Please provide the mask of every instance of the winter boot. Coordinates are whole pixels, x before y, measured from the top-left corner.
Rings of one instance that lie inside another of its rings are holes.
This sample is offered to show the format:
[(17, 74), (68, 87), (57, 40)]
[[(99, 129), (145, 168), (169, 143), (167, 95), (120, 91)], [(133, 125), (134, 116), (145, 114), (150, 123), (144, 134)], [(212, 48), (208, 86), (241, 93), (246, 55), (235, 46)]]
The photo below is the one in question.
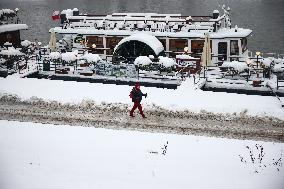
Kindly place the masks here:
[(130, 117), (136, 117), (132, 114), (130, 114)]

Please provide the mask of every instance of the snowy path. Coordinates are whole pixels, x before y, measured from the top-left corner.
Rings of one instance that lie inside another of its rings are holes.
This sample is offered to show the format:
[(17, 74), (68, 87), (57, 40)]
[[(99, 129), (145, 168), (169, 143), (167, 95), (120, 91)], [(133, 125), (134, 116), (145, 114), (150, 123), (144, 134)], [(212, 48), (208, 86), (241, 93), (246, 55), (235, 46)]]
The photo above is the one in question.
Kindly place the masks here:
[(196, 113), (185, 111), (174, 111), (163, 109), (159, 107), (146, 107), (145, 111), (148, 118), (143, 120), (138, 114), (135, 118), (131, 118), (127, 115), (130, 108), (128, 104), (108, 104), (96, 105), (91, 102), (83, 104), (64, 104), (56, 102), (47, 102), (39, 100), (29, 101), (22, 101), (16, 98), (3, 96), (0, 100), (0, 120), (11, 120), (31, 122), (46, 123), (64, 125), (77, 125), (91, 127), (116, 129), (144, 131), (151, 132), (158, 132), (201, 135), (208, 136), (213, 136), (230, 138), (251, 139), (270, 141), (284, 141), (284, 121), (276, 119), (249, 117), (245, 115), (238, 116), (219, 114), (214, 114), (206, 112)]

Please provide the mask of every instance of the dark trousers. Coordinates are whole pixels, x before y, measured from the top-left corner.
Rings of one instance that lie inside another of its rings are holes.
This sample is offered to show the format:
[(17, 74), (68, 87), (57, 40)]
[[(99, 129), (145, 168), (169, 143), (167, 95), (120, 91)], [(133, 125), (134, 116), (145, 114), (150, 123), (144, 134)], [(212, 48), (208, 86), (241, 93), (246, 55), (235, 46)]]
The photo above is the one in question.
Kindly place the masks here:
[(140, 103), (141, 102), (134, 102), (134, 104), (132, 110), (130, 112), (130, 116), (135, 116), (133, 115), (134, 111), (137, 109), (137, 106), (140, 113), (142, 116), (142, 117), (146, 117), (145, 116), (143, 112), (142, 107)]

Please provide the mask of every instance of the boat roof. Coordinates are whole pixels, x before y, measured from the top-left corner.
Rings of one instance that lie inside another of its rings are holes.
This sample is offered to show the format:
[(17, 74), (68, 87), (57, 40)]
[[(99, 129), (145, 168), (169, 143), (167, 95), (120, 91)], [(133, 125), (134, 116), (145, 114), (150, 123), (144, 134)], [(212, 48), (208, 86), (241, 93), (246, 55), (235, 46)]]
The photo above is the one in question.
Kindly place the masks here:
[(63, 21), (62, 27), (55, 27), (54, 29), (55, 33), (64, 34), (73, 34), (105, 36), (129, 36), (142, 31), (150, 35), (162, 38), (164, 37), (177, 38), (205, 38), (205, 33), (209, 33), (209, 37), (213, 39), (224, 38), (243, 38), (249, 36), (253, 30), (235, 27), (231, 29), (231, 23), (228, 12), (224, 10), (224, 14), (219, 17), (219, 11), (214, 10), (213, 15), (217, 13), (218, 17), (208, 16), (183, 16), (180, 14), (170, 14), (148, 13), (114, 13), (110, 15), (88, 15), (84, 14), (78, 15), (74, 15), (71, 9), (66, 14), (66, 21)]
[[(140, 33), (141, 31), (119, 30), (101, 30), (93, 28), (87, 28), (89, 29), (83, 28), (78, 29), (76, 28), (71, 28), (63, 29), (60, 27), (55, 27), (54, 30), (55, 33), (64, 34), (76, 34), (87, 35), (108, 36), (129, 36), (136, 33)], [(209, 37), (213, 39), (232, 38), (241, 38), (249, 36), (252, 32), (252, 30), (248, 29), (238, 28), (236, 32), (235, 29), (231, 28), (233, 29), (221, 29), (216, 32), (211, 32), (209, 33)], [(201, 31), (195, 30), (197, 31), (185, 32), (162, 32), (158, 31), (156, 32), (146, 31), (142, 31), (150, 35), (158, 37), (182, 38), (204, 38), (205, 36), (206, 31)]]
[(0, 33), (8, 32), (12, 31), (23, 30), (28, 29), (28, 26), (25, 24), (3, 24), (5, 25), (0, 25)]

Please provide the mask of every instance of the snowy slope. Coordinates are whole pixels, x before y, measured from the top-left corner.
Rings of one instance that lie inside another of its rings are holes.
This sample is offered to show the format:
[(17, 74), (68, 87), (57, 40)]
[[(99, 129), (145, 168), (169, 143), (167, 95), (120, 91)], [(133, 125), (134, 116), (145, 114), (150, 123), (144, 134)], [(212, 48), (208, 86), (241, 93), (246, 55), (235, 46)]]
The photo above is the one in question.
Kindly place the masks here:
[[(190, 78), (180, 86), (177, 90), (146, 87), (141, 87), (143, 93), (148, 93), (148, 97), (141, 102), (151, 105), (154, 104), (167, 109), (176, 110), (186, 110), (197, 112), (204, 110), (216, 113), (238, 113), (245, 112), (249, 115), (266, 116), (273, 116), (284, 120), (284, 110), (276, 97), (250, 95), (215, 92), (196, 90), (192, 80)], [(29, 78), (20, 79), (16, 77), (9, 77), (4, 79), (0, 77), (0, 95), (5, 93), (18, 95), (21, 98), (28, 99), (34, 96), (47, 100), (53, 100), (61, 102), (78, 103), (85, 99), (90, 99), (99, 104), (103, 102), (110, 103), (120, 103), (133, 104), (128, 96), (132, 86), (127, 86), (108, 84), (85, 83), (61, 81), (54, 81), (42, 79), (27, 79)]]
[[(159, 188), (168, 189), (177, 188), (181, 189), (196, 188), (203, 189), (207, 188), (232, 189), (282, 189), (284, 185), (284, 171), (282, 166), (284, 143), (276, 143), (253, 141), (222, 139), (181, 135), (147, 133), (131, 131), (120, 131), (82, 127), (58, 126), (18, 122), (0, 121), (0, 189), (77, 189), (98, 188), (102, 189), (117, 188), (144, 188)], [(255, 159), (254, 163), (251, 162), (249, 149)], [(264, 154), (263, 160), (257, 159), (260, 154)], [(261, 153), (261, 146), (264, 153)]]

